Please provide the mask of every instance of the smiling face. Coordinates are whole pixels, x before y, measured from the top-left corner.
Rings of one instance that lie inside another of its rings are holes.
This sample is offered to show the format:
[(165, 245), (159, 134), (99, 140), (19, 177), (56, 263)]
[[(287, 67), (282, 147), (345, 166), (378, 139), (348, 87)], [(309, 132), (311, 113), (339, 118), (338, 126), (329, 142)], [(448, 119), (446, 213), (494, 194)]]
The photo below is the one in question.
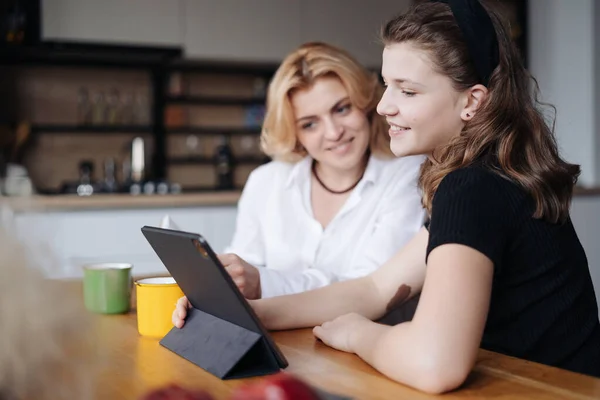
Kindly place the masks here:
[(369, 145), (370, 131), (369, 121), (365, 113), (353, 105), (349, 97), (348, 92), (338, 77), (320, 77), (309, 88), (297, 90), (289, 97), (295, 118), (297, 137), (299, 141), (311, 157), (321, 164), (321, 167), (339, 170), (348, 170), (356, 168), (362, 161)]
[(377, 107), (377, 112), (385, 117), (390, 125), (391, 149), (396, 156), (403, 156), (421, 154), (431, 156), (435, 149), (448, 143), (450, 139), (460, 133), (464, 125), (463, 118), (467, 118), (465, 110), (469, 108), (468, 94), (459, 92), (454, 89), (450, 79), (431, 69), (432, 62), (426, 53), (407, 42), (388, 45), (383, 52), (382, 75), (387, 87)]

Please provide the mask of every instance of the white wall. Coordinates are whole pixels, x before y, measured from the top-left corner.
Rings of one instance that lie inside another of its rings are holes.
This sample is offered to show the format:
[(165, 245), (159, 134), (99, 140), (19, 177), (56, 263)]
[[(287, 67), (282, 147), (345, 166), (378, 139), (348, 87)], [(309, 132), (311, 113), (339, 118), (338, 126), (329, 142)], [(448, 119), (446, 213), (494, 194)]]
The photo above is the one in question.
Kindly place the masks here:
[[(581, 165), (582, 173), (579, 182), (587, 186), (600, 186), (600, 0), (579, 0), (575, 1), (555, 0), (529, 0), (528, 6), (529, 22), (528, 58), (530, 70), (540, 85), (542, 100), (553, 104), (557, 109), (555, 132), (563, 155), (567, 160)], [(600, 308), (600, 248), (598, 241), (600, 237), (600, 196), (574, 197), (571, 213), (572, 219), (587, 256)]]
[(571, 215), (572, 220), (580, 240), (586, 252), (589, 267), (595, 289), (598, 305), (600, 310), (600, 248), (599, 244), (600, 232), (600, 197), (593, 196), (587, 197), (575, 197), (572, 204)]
[(379, 29), (384, 22), (406, 9), (413, 0), (287, 0), (42, 0), (42, 39), (133, 45), (162, 45), (181, 46), (189, 58), (230, 61), (280, 62), (284, 56), (303, 43), (309, 41), (324, 41), (345, 48), (367, 67), (379, 67), (381, 63), (381, 47), (378, 40)]
[(342, 47), (356, 57), (367, 67), (379, 69), (381, 65), (381, 60), (383, 47), (379, 39), (380, 28), (389, 20), (397, 15), (406, 11), (413, 0), (302, 0), (302, 14), (301, 37), (303, 41), (325, 41), (331, 44)]
[(598, 127), (595, 112), (594, 100), (598, 85), (594, 67), (598, 54), (594, 55), (594, 33), (600, 29), (597, 17), (594, 29), (594, 5), (598, 6), (599, 0), (579, 0), (575, 1), (555, 0), (530, 0), (528, 4), (529, 28), (529, 69), (539, 82), (543, 101), (553, 104), (557, 107), (556, 124), (556, 135), (563, 155), (568, 161), (580, 164), (582, 168), (580, 183), (584, 185), (599, 184), (600, 147), (596, 132)]
[(42, 38), (52, 40), (70, 40), (100, 42), (108, 44), (115, 43), (150, 45), (177, 46), (183, 42), (183, 27), (180, 21), (180, 0), (41, 0), (42, 26)]
[[(593, 70), (595, 74), (594, 106), (595, 122), (595, 127), (594, 131), (596, 138), (600, 138), (600, 0), (594, 0), (594, 32), (593, 39), (594, 43), (593, 46), (595, 57)], [(596, 174), (597, 180), (600, 180), (600, 154), (600, 145), (597, 145), (595, 149), (596, 151), (595, 155), (597, 160), (596, 165)]]

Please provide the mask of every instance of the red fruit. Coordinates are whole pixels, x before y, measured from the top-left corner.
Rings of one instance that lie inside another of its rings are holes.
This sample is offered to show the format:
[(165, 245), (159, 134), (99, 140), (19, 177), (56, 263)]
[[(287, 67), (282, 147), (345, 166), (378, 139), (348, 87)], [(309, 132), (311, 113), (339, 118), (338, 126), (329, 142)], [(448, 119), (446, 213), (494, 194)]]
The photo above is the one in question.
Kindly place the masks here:
[(188, 389), (183, 388), (175, 384), (172, 384), (165, 387), (154, 390), (144, 396), (139, 400), (213, 400), (212, 396), (208, 393), (202, 390), (198, 391), (192, 391)]
[(256, 383), (239, 387), (233, 394), (230, 400), (319, 400), (318, 396), (307, 384), (291, 375), (284, 373), (278, 373), (278, 374), (267, 377)]

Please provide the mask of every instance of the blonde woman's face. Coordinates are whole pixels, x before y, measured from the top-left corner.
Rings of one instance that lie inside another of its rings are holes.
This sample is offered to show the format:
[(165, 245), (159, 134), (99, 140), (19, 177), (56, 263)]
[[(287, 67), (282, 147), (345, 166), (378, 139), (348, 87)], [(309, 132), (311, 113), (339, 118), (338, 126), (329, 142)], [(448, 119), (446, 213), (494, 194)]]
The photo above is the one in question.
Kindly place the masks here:
[(454, 89), (449, 78), (434, 71), (429, 56), (409, 43), (398, 43), (386, 47), (383, 52), (382, 75), (386, 84), (386, 89), (377, 107), (377, 112), (385, 117), (390, 127), (391, 149), (396, 156), (403, 156), (421, 154), (430, 155), (438, 148), (448, 143), (450, 139), (460, 133), (464, 125), (461, 115), (466, 103), (465, 96)]
[(290, 99), (295, 118), (297, 137), (310, 156), (325, 167), (335, 168), (339, 170), (352, 169), (361, 163), (369, 145), (370, 133), (370, 125), (366, 114), (351, 103), (348, 92), (340, 80), (335, 77), (324, 77), (316, 80), (314, 84), (309, 88), (294, 92)]

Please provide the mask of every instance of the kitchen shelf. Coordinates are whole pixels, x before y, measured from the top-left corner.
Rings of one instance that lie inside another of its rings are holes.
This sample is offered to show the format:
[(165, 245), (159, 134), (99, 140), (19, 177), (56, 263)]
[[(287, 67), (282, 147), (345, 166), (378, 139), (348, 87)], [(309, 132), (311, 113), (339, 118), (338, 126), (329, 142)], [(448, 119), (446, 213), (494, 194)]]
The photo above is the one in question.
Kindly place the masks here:
[(236, 74), (251, 75), (261, 77), (268, 79), (272, 78), (279, 65), (278, 63), (234, 62), (236, 61), (230, 61), (226, 63), (208, 60), (197, 60), (176, 58), (168, 66), (169, 71), (174, 72), (181, 72), (193, 74), (196, 73), (201, 74), (205, 73), (212, 74)]
[(261, 133), (261, 127), (181, 127), (177, 128), (167, 128), (167, 134), (187, 134), (210, 135), (257, 135)]
[[(30, 46), (0, 46), (0, 66), (8, 65), (11, 70), (24, 66), (39, 67), (54, 66), (75, 68), (138, 69), (149, 76), (152, 102), (149, 106), (150, 121), (144, 125), (125, 125), (61, 123), (31, 123), (31, 132), (34, 136), (68, 134), (80, 136), (127, 134), (132, 135), (151, 135), (153, 139), (151, 162), (148, 175), (154, 179), (165, 179), (170, 165), (214, 165), (213, 157), (178, 157), (170, 159), (167, 155), (169, 135), (193, 135), (222, 136), (233, 141), (245, 135), (257, 140), (262, 131), (258, 115), (266, 104), (266, 96), (261, 92), (233, 93), (199, 93), (191, 91), (183, 95), (168, 94), (172, 74), (177, 73), (193, 76), (200, 73), (209, 79), (213, 75), (233, 75), (264, 80), (265, 85), (272, 77), (279, 65), (273, 64), (245, 63), (182, 59), (183, 51), (179, 47), (105, 45), (88, 43), (44, 41)], [(244, 111), (243, 120), (233, 121), (226, 119), (221, 122), (226, 126), (210, 126), (210, 121), (205, 121), (208, 126), (168, 126), (168, 106), (187, 108), (194, 113), (194, 106), (235, 107)], [(269, 161), (268, 157), (258, 156), (233, 157), (233, 167), (257, 166)], [(186, 191), (215, 191), (214, 187), (197, 187)]]
[(184, 95), (180, 96), (166, 96), (166, 103), (197, 105), (226, 106), (240, 106), (263, 105), (265, 104), (265, 98), (239, 98), (233, 97), (211, 96), (193, 96)]
[(48, 65), (98, 67), (132, 68), (149, 70), (149, 69), (166, 65), (173, 59), (181, 57), (183, 51), (179, 48), (169, 47), (127, 46), (81, 43), (64, 41), (58, 42), (45, 41), (35, 46), (8, 46), (0, 47), (0, 64), (9, 65)]
[[(167, 164), (172, 165), (181, 165), (196, 164), (211, 165), (215, 164), (215, 160), (211, 157), (201, 156), (195, 156), (191, 157), (172, 157), (167, 159)], [(269, 161), (269, 157), (247, 156), (236, 157), (234, 156), (232, 160), (232, 164), (261, 164), (265, 163)]]
[(83, 134), (106, 133), (143, 133), (152, 134), (152, 126), (146, 125), (86, 125), (54, 124), (36, 124), (31, 127), (32, 133), (79, 133)]

